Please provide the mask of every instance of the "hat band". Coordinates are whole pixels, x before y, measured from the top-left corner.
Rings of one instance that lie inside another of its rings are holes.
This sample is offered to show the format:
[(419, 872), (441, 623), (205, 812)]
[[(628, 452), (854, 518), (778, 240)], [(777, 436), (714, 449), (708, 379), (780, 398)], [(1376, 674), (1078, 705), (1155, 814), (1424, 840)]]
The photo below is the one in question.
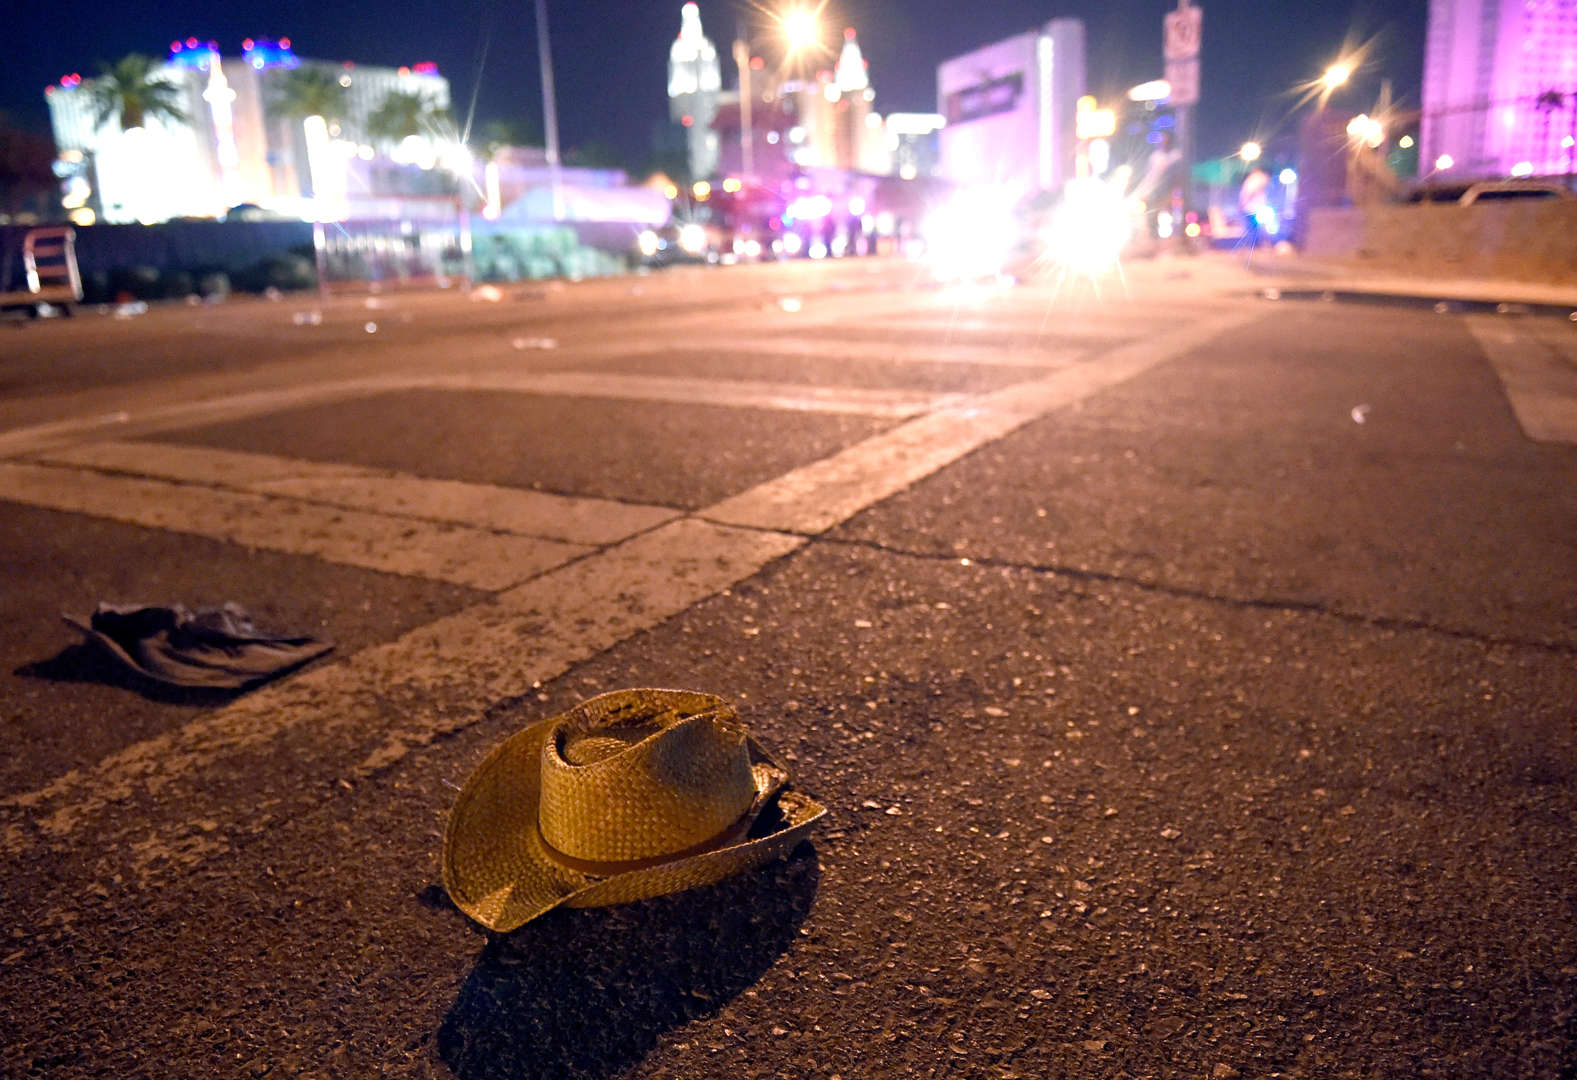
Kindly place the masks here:
[(545, 853), (554, 861), (568, 869), (596, 877), (610, 877), (625, 873), (648, 869), (701, 855), (734, 844), (747, 834), (760, 806), (759, 802), (747, 810), (739, 819), (714, 836), (689, 847), (662, 855), (632, 860), (614, 861), (597, 861), (578, 859), (555, 848), (542, 834), (539, 825), (538, 834)]

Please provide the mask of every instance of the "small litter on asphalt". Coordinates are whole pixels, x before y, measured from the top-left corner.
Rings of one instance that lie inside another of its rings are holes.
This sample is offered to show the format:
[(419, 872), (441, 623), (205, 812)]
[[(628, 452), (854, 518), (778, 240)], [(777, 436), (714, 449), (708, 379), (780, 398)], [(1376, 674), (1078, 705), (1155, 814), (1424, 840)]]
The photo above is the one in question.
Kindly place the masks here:
[(268, 286), (263, 293), (264, 298), (269, 301), (274, 302), (280, 301), (283, 297), (282, 291), (274, 286)]
[(517, 732), (490, 753), (466, 782), (451, 811), (442, 856), (443, 882), (458, 909), (494, 931), (508, 932), (557, 907), (606, 906), (711, 884), (766, 864), (791, 852), (825, 814), (825, 807), (789, 788), (789, 771), (750, 734), (730, 703), (715, 695), (681, 690), (629, 689), (603, 694)]
[(1279, 289), (1273, 288), (1265, 288), (1262, 293), (1264, 299), (1275, 301), (1281, 299), (1281, 293)]
[(375, 321), (370, 321), (364, 324), (364, 328), (365, 332), (370, 334), (377, 333), (378, 325)]
[(114, 309), (114, 318), (123, 319), (146, 314), (149, 306), (144, 301), (133, 301), (119, 304)]
[(293, 323), (298, 326), (309, 325), (316, 326), (322, 323), (322, 312), (317, 310), (312, 311), (298, 312), (293, 313)]
[(549, 350), (558, 348), (558, 343), (556, 339), (548, 337), (517, 337), (512, 340), (512, 344), (515, 349), (523, 350), (530, 349)]
[(1365, 423), (1368, 414), (1371, 410), (1371, 405), (1365, 403), (1354, 406), (1350, 411), (1350, 415), (1353, 422), (1360, 425)]
[(308, 636), (274, 636), (257, 633), (247, 612), (235, 604), (192, 612), (184, 607), (99, 604), (88, 621), (64, 614), (63, 619), (123, 666), (154, 681), (177, 686), (236, 690), (278, 676), (330, 651), (334, 645)]
[(470, 294), (470, 298), (474, 301), (498, 303), (504, 299), (504, 293), (498, 286), (490, 284), (483, 284), (473, 289)]

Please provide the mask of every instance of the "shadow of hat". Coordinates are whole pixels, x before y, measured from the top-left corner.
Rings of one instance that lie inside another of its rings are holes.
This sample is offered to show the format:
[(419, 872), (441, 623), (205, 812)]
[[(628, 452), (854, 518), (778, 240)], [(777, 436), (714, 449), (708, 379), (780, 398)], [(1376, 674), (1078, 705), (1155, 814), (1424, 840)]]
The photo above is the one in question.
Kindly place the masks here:
[(620, 1077), (655, 1048), (664, 1033), (716, 1012), (728, 1001), (755, 983), (792, 944), (812, 905), (820, 874), (814, 850), (807, 842), (782, 860), (744, 872), (720, 883), (628, 906), (581, 912), (553, 911), (507, 935), (491, 935), (436, 1034), (438, 1057), (462, 1080), (507, 1076), (513, 1080)]

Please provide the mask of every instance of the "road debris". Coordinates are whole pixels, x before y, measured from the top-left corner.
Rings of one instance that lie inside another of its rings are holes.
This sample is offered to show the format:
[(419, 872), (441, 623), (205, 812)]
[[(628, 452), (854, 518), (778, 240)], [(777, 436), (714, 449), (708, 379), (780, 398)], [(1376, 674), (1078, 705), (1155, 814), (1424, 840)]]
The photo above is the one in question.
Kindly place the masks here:
[(240, 689), (278, 676), (330, 651), (334, 645), (308, 636), (273, 636), (257, 633), (246, 610), (234, 604), (192, 612), (182, 606), (99, 604), (89, 620), (63, 614), (64, 620), (121, 665), (145, 677), (169, 685), (218, 689)]

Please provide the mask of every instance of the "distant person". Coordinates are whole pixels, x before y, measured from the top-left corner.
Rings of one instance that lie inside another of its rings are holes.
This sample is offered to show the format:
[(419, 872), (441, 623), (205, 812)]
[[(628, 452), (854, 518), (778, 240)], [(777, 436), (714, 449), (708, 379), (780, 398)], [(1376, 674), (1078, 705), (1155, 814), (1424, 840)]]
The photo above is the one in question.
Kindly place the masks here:
[(1262, 213), (1268, 204), (1269, 175), (1263, 170), (1255, 168), (1247, 174), (1240, 189), (1239, 208), (1244, 220), (1244, 238), (1250, 253), (1259, 244)]

